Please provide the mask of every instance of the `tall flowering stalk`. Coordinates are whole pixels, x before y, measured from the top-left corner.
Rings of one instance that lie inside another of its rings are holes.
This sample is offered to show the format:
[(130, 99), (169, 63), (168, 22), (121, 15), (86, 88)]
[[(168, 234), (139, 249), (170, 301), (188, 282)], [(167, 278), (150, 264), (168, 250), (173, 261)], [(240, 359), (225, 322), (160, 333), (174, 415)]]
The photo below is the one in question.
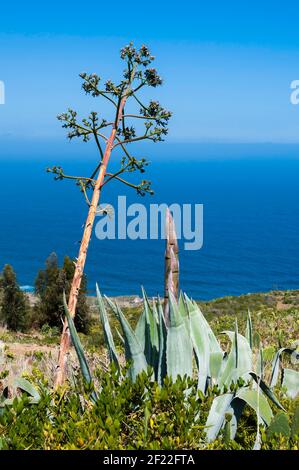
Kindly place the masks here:
[[(142, 89), (147, 86), (154, 88), (162, 84), (162, 80), (155, 69), (150, 67), (154, 58), (144, 44), (138, 51), (131, 43), (121, 50), (120, 56), (126, 65), (120, 83), (116, 84), (109, 80), (104, 83), (104, 88), (100, 87), (100, 77), (95, 74), (83, 73), (79, 75), (83, 81), (82, 87), (86, 94), (96, 98), (103, 98), (109, 101), (113, 109), (113, 115), (111, 120), (100, 118), (98, 113), (93, 111), (86, 119), (79, 120), (76, 111), (70, 109), (57, 117), (68, 131), (68, 139), (79, 138), (86, 142), (93, 138), (98, 152), (98, 161), (90, 176), (73, 176), (65, 174), (60, 166), (49, 167), (48, 171), (54, 173), (56, 180), (70, 179), (75, 181), (84, 195), (88, 206), (88, 212), (85, 224), (68, 302), (68, 309), (71, 317), (74, 317), (90, 240), (103, 187), (112, 181), (116, 181), (136, 190), (139, 195), (153, 194), (150, 181), (143, 180), (138, 184), (131, 183), (126, 177), (131, 173), (137, 171), (143, 174), (148, 163), (145, 158), (138, 158), (132, 154), (129, 148), (130, 144), (138, 141), (149, 140), (156, 142), (162, 141), (168, 131), (167, 126), (171, 113), (163, 108), (157, 101), (151, 101), (145, 105), (139, 96)], [(61, 339), (55, 384), (59, 386), (63, 384), (66, 376), (67, 356), (70, 344), (70, 337), (67, 320), (65, 318)], [(118, 170), (113, 173), (107, 171), (109, 162), (114, 149), (120, 150), (120, 165)], [(137, 107), (137, 111), (133, 113), (125, 111), (129, 100)], [(140, 125), (135, 128), (137, 121)]]
[(164, 316), (167, 327), (169, 324), (169, 293), (171, 292), (176, 300), (178, 300), (179, 286), (179, 252), (177, 238), (175, 228), (175, 224), (172, 216), (169, 209), (167, 207), (166, 218), (166, 239), (165, 262), (165, 271), (164, 294)]

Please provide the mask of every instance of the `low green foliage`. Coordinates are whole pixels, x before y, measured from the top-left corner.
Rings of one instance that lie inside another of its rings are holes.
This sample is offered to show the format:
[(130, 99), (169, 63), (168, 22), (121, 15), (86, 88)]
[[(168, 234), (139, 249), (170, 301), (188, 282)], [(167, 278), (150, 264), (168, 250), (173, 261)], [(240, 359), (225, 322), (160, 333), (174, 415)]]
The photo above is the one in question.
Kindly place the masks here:
[[(5, 449), (127, 449), (192, 449), (196, 450), (207, 449), (252, 449), (256, 434), (256, 415), (250, 408), (246, 407), (234, 440), (227, 440), (223, 431), (214, 442), (207, 444), (205, 423), (212, 401), (219, 392), (215, 388), (205, 396), (197, 389), (195, 380), (179, 377), (175, 383), (167, 377), (162, 387), (152, 380), (152, 372), (143, 372), (134, 383), (128, 378), (121, 380), (115, 366), (107, 372), (97, 371), (96, 380), (102, 384), (96, 400), (92, 402), (89, 398), (93, 389), (93, 385), (83, 387), (78, 379), (73, 387), (54, 393), (48, 393), (41, 377), (34, 378), (41, 397), (37, 405), (30, 405), (30, 399), (24, 394), (18, 399), (16, 398), (11, 406), (4, 409), (0, 417), (0, 448)], [(298, 436), (291, 434), (287, 436), (274, 433), (269, 439), (265, 430), (261, 426), (262, 440), (262, 449), (298, 449), (299, 443)], [(299, 401), (282, 399), (290, 424), (294, 419), (294, 414), (298, 412)]]

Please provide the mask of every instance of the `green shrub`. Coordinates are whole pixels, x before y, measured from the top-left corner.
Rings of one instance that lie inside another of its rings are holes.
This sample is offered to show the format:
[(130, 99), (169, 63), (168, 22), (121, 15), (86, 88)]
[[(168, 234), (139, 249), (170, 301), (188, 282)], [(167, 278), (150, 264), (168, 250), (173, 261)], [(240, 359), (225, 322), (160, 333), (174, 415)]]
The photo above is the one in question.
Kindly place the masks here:
[[(61, 318), (65, 315), (63, 314), (62, 297), (64, 291), (68, 297), (75, 268), (75, 264), (70, 258), (66, 256), (62, 267), (59, 267), (56, 254), (52, 253), (46, 261), (46, 269), (40, 270), (35, 281), (35, 292), (38, 297), (38, 301), (34, 309), (34, 319), (37, 327), (46, 324), (51, 327), (58, 327), (60, 330), (62, 325)], [(87, 281), (85, 276), (83, 276), (81, 287), (78, 298), (75, 321), (76, 327), (80, 332), (87, 333), (90, 326), (90, 312), (86, 297), (87, 287)]]
[[(12, 406), (6, 408), (0, 417), (0, 448), (13, 450), (22, 449), (107, 449), (146, 449), (150, 450), (191, 449), (197, 450), (206, 449), (252, 449), (256, 436), (256, 415), (249, 407), (245, 409), (234, 441), (226, 441), (222, 432), (213, 443), (207, 444), (205, 438), (205, 424), (211, 404), (218, 392), (214, 390), (205, 395), (197, 391), (196, 382), (191, 379), (179, 379), (174, 383), (167, 377), (162, 387), (152, 381), (151, 372), (139, 375), (134, 383), (128, 378), (120, 381), (118, 371), (113, 367), (107, 372), (97, 371), (95, 379), (101, 383), (101, 389), (95, 402), (91, 403), (89, 398), (92, 386), (84, 389), (78, 379), (74, 387), (55, 393), (48, 393), (40, 377), (36, 381), (40, 389), (41, 398), (38, 404), (30, 405), (27, 397), (15, 399)], [(298, 449), (298, 436), (275, 436), (268, 440), (265, 429), (261, 427), (263, 449)], [(286, 409), (289, 421), (292, 422), (298, 401), (284, 399), (283, 404)]]
[(4, 267), (1, 279), (0, 280), (0, 284), (2, 291), (1, 314), (0, 318), (3, 323), (5, 323), (8, 328), (14, 331), (24, 331), (28, 326), (29, 315), (30, 309), (29, 302), (25, 293), (22, 292), (17, 282), (16, 275), (12, 267), (8, 264), (4, 266)]

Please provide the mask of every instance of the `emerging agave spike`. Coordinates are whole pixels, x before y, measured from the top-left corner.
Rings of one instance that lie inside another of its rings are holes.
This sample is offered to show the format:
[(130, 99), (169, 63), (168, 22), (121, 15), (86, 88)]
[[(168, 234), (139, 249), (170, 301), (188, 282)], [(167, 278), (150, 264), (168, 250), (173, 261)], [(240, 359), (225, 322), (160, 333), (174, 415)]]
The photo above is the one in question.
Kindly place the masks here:
[(172, 293), (176, 300), (178, 300), (179, 288), (179, 268), (178, 245), (174, 221), (169, 209), (167, 207), (166, 218), (166, 240), (165, 263), (165, 282), (164, 305), (164, 312), (165, 322), (168, 327), (169, 323), (169, 292), (173, 292)]

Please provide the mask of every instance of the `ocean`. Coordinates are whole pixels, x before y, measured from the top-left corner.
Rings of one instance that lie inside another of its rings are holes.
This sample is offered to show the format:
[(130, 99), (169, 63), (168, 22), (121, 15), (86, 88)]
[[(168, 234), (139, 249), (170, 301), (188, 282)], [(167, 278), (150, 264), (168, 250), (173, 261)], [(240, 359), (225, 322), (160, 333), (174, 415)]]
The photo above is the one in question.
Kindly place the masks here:
[[(267, 291), (274, 289), (295, 289), (299, 287), (299, 160), (283, 158), (260, 158), (188, 160), (169, 157), (162, 160), (155, 160), (146, 174), (140, 177), (152, 180), (155, 196), (137, 197), (135, 193), (127, 190), (118, 182), (113, 183), (103, 192), (102, 202), (115, 204), (117, 195), (128, 195), (128, 203), (139, 202), (146, 204), (155, 203), (204, 204), (204, 217), (203, 247), (197, 251), (186, 251), (180, 241), (180, 268), (181, 288), (195, 299), (210, 299), (222, 296)], [(20, 284), (30, 290), (39, 269), (43, 268), (47, 255), (56, 251), (61, 263), (64, 255), (76, 257), (87, 207), (78, 189), (72, 181), (54, 181), (53, 176), (44, 172), (48, 163), (54, 164), (58, 161), (48, 158), (49, 162), (34, 160), (1, 160), (0, 209), (1, 213), (0, 251), (0, 270), (6, 262), (13, 265)], [(150, 295), (163, 294), (165, 240), (98, 240), (93, 233), (86, 268), (90, 295), (94, 293), (96, 281), (106, 295), (138, 295), (142, 284)], [(68, 159), (63, 163), (59, 162), (68, 173), (89, 173), (90, 161), (72, 161)]]

